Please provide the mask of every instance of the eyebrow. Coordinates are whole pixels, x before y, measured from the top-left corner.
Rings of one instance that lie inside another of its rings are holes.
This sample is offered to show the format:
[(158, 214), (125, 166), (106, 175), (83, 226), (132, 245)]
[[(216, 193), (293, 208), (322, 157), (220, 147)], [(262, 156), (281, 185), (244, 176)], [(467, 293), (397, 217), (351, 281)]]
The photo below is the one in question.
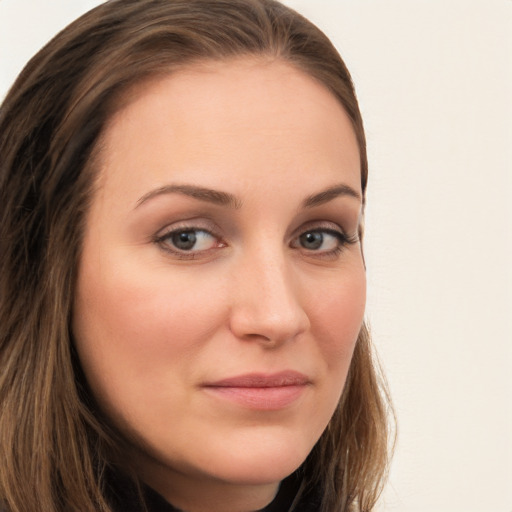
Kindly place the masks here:
[(303, 208), (309, 208), (321, 205), (326, 203), (338, 197), (342, 196), (346, 196), (354, 198), (361, 202), (362, 198), (360, 194), (353, 188), (345, 184), (340, 184), (331, 187), (325, 190), (307, 197), (303, 202)]
[(242, 206), (242, 202), (237, 197), (232, 194), (203, 187), (192, 185), (168, 185), (156, 189), (149, 192), (140, 198), (137, 202), (136, 208), (150, 200), (158, 196), (177, 193), (203, 201), (215, 204), (221, 206), (226, 206), (231, 208), (238, 209)]
[[(221, 206), (226, 206), (235, 209), (240, 209), (242, 205), (242, 201), (233, 194), (204, 187), (192, 185), (166, 185), (151, 191), (144, 195), (137, 201), (136, 208), (156, 197), (169, 194), (181, 194), (189, 197)], [(324, 204), (338, 197), (343, 196), (352, 197), (360, 201), (362, 200), (361, 196), (356, 190), (349, 186), (344, 184), (340, 184), (331, 187), (318, 193), (308, 196), (302, 203), (302, 208), (310, 208)]]

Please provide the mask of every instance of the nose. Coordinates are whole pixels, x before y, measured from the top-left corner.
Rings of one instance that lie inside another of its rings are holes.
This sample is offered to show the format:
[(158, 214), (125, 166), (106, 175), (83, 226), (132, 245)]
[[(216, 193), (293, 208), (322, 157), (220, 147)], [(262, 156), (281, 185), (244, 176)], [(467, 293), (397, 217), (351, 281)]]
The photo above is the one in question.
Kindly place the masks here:
[(291, 262), (286, 262), (286, 256), (275, 251), (279, 254), (257, 254), (250, 258), (244, 258), (234, 270), (233, 288), (230, 317), (230, 328), (234, 335), (240, 339), (257, 341), (268, 347), (274, 347), (296, 338), (310, 328), (310, 320), (299, 292), (299, 283), (297, 277), (294, 273)]

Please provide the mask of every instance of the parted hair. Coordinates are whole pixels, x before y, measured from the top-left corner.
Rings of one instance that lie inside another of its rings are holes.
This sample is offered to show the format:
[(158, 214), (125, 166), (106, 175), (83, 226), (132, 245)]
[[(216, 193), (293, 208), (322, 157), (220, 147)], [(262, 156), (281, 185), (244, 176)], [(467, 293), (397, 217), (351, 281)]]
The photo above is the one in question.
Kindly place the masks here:
[[(96, 175), (95, 157), (106, 122), (121, 108), (127, 91), (141, 82), (205, 60), (218, 62), (252, 55), (284, 61), (319, 81), (339, 100), (351, 120), (359, 144), (362, 193), (366, 190), (368, 170), (364, 129), (350, 74), (331, 42), (317, 27), (289, 8), (273, 0), (110, 0), (80, 17), (49, 42), (24, 68), (0, 108), (0, 506), (11, 512), (112, 512), (106, 494), (104, 474), (121, 460), (125, 438), (101, 416), (89, 392), (77, 358), (70, 329), (82, 234)], [(341, 400), (327, 428), (300, 469), (304, 492), (315, 486), (322, 489), (321, 512), (371, 512), (380, 493), (387, 466), (389, 447), (389, 398), (373, 354), (367, 327), (362, 325)]]

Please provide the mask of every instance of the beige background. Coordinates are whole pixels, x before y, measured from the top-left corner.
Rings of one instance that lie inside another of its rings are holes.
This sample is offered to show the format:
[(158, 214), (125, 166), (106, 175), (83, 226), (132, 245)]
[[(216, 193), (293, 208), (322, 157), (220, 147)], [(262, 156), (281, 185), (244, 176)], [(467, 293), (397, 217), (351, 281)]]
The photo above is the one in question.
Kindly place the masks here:
[[(287, 0), (289, 4), (311, 18), (332, 38), (353, 73), (366, 123), (371, 171), (368, 199), (366, 252), (369, 278), (368, 315), (393, 394), (399, 420), (399, 439), (389, 484), (380, 507), (385, 512), (512, 512), (512, 205), (512, 0)], [(48, 39), (80, 13), (101, 2), (90, 0), (0, 0), (0, 98), (4, 94), (23, 64)]]

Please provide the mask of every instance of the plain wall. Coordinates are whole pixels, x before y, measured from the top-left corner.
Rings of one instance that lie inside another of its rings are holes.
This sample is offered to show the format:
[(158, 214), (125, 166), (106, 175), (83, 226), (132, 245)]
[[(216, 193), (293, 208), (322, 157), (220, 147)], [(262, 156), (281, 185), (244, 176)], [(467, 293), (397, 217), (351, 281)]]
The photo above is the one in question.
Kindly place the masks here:
[[(367, 129), (370, 166), (365, 247), (369, 281), (368, 315), (378, 351), (388, 377), (398, 416), (398, 442), (388, 486), (381, 502), (381, 511), (399, 512), (512, 512), (512, 206), (512, 0), (290, 0), (286, 2), (317, 23), (333, 40), (353, 74)], [(61, 28), (85, 10), (101, 2), (89, 0), (0, 0), (0, 99), (27, 59)]]

